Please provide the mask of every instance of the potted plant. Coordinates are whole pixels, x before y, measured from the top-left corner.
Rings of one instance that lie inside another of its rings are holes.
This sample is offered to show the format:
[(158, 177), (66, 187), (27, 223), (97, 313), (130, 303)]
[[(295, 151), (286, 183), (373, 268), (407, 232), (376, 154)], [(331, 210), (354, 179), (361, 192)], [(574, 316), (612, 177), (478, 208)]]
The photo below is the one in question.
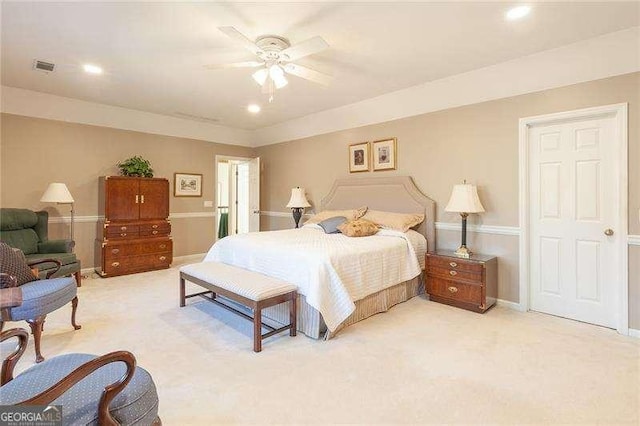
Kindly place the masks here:
[(153, 169), (152, 169), (149, 161), (145, 159), (140, 156), (134, 156), (123, 161), (117, 164), (117, 165), (120, 170), (121, 175), (125, 176), (136, 177), (146, 177), (150, 178), (153, 177)]

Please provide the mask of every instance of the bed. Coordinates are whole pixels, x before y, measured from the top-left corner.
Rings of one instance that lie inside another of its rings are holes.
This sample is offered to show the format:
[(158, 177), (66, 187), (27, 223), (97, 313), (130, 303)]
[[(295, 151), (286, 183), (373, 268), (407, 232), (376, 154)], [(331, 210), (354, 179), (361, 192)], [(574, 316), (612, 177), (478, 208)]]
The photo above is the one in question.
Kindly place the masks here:
[[(210, 249), (204, 261), (218, 261), (258, 272), (288, 281), (299, 286), (298, 330), (310, 337), (329, 339), (346, 327), (388, 309), (423, 292), (424, 253), (435, 246), (435, 202), (420, 192), (410, 177), (369, 177), (337, 180), (327, 196), (322, 200), (320, 211), (349, 209), (367, 205), (368, 209), (399, 213), (425, 214), (425, 221), (407, 233), (383, 229), (373, 237), (350, 238), (340, 234), (326, 234), (316, 225), (306, 225), (298, 229), (242, 234), (221, 239)], [(264, 310), (263, 316), (281, 324), (287, 323), (289, 314), (286, 306), (282, 305)]]

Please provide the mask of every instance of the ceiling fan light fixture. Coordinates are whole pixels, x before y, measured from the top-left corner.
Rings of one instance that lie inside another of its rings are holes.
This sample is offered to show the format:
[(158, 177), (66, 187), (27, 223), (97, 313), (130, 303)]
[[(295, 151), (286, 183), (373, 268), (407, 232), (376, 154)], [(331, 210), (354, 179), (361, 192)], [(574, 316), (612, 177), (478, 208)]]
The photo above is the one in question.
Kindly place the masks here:
[(269, 71), (267, 68), (263, 68), (259, 70), (252, 74), (252, 78), (260, 85), (264, 85), (269, 75)]
[(288, 84), (288, 81), (284, 75), (274, 79), (273, 80), (275, 85), (277, 89), (280, 89), (284, 87)]

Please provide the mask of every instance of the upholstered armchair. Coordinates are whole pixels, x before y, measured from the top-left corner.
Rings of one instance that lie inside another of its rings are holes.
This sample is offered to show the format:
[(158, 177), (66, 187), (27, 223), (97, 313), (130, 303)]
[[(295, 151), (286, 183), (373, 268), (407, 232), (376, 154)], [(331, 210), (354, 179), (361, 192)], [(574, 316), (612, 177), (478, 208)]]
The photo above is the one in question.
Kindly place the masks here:
[(48, 212), (44, 211), (34, 212), (28, 209), (0, 208), (0, 240), (12, 247), (19, 249), (24, 253), (28, 263), (38, 262), (44, 259), (56, 259), (60, 264), (59, 269), (54, 262), (40, 263), (38, 270), (41, 278), (47, 276), (51, 270), (58, 269), (52, 277), (75, 275), (77, 285), (81, 286), (81, 263), (73, 252), (75, 242), (70, 240), (48, 240)]
[(25, 320), (30, 325), (34, 338), (36, 359), (37, 363), (44, 361), (40, 346), (44, 323), (47, 315), (70, 302), (72, 306), (71, 323), (75, 330), (81, 329), (75, 319), (78, 302), (77, 293), (77, 287), (74, 277), (66, 277), (50, 278), (57, 273), (61, 263), (54, 259), (43, 259), (38, 262), (32, 262), (30, 266), (36, 266), (40, 263), (49, 264), (53, 263), (56, 267), (48, 271), (44, 279), (40, 281), (27, 264), (22, 253), (13, 249), (4, 243), (0, 242), (0, 288), (3, 293), (3, 299), (7, 299), (10, 292), (12, 298), (19, 298), (22, 303), (0, 303), (0, 330), (2, 330), (5, 321), (18, 321)]
[(85, 354), (69, 354), (57, 356), (30, 368), (14, 378), (13, 373), (14, 368), (27, 346), (28, 334), (24, 329), (11, 329), (0, 334), (0, 342), (13, 338), (18, 338), (18, 347), (3, 361), (0, 385), (0, 405), (62, 405), (63, 424), (95, 424), (108, 426), (125, 425), (161, 425), (158, 410), (159, 401), (155, 385), (149, 373), (141, 367), (137, 367), (134, 355), (126, 351), (113, 352), (99, 357)]

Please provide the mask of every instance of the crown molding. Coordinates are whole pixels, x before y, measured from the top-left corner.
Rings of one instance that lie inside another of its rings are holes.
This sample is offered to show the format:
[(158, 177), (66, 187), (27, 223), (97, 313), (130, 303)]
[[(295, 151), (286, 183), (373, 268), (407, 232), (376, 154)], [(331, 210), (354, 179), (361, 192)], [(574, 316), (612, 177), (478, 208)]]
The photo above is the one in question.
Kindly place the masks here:
[(258, 129), (255, 135), (255, 146), (262, 146), (384, 122), (446, 109), (535, 92), (640, 71), (640, 27), (632, 27), (625, 30), (619, 31), (479, 69), (429, 82), (344, 106), (328, 110)]
[(0, 111), (5, 113), (61, 121), (91, 125), (199, 140), (232, 145), (251, 146), (253, 131), (239, 129), (203, 122), (92, 102), (8, 86), (2, 86), (1, 93)]

